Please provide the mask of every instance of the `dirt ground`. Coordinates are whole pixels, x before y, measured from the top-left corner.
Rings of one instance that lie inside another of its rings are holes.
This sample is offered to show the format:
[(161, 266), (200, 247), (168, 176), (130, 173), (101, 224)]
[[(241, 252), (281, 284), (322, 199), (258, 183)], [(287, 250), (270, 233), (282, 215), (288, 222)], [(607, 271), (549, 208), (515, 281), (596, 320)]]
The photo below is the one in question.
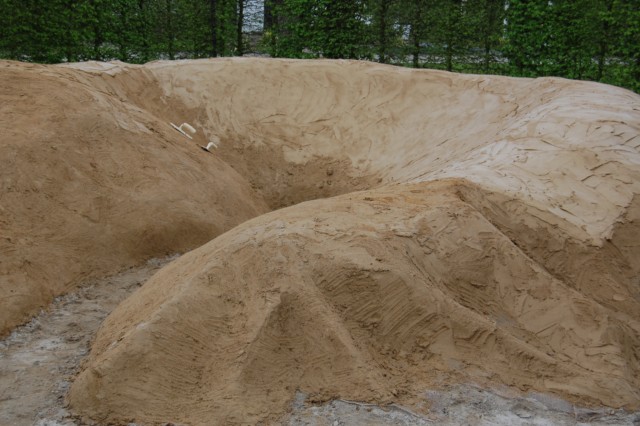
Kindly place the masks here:
[[(51, 306), (27, 324), (16, 329), (11, 335), (0, 341), (0, 424), (18, 426), (73, 426), (89, 424), (82, 421), (68, 412), (64, 399), (72, 378), (77, 373), (90, 348), (90, 344), (103, 320), (116, 305), (138, 288), (160, 268), (176, 258), (172, 257), (149, 261), (145, 266), (129, 269), (111, 277), (86, 283), (81, 289), (56, 299)], [(580, 408), (564, 400), (537, 393), (521, 396), (506, 388), (500, 391), (483, 389), (473, 385), (456, 385), (444, 390), (425, 390), (421, 397), (431, 407), (426, 415), (417, 414), (406, 408), (394, 404), (382, 407), (373, 404), (354, 401), (336, 400), (322, 404), (309, 403), (303, 393), (297, 393), (288, 413), (276, 422), (280, 424), (318, 426), (373, 425), (502, 425), (506, 426), (527, 425), (622, 425), (637, 426), (640, 422), (640, 414), (604, 408), (599, 410)]]
[(121, 302), (163, 265), (169, 262), (172, 258), (150, 260), (145, 266), (129, 269), (110, 277), (86, 283), (81, 289), (58, 298), (46, 309), (28, 323), (16, 329), (0, 343), (0, 425), (31, 425), (76, 424), (65, 409), (64, 398), (73, 377), (78, 372), (80, 364), (89, 351), (90, 344), (104, 318)]

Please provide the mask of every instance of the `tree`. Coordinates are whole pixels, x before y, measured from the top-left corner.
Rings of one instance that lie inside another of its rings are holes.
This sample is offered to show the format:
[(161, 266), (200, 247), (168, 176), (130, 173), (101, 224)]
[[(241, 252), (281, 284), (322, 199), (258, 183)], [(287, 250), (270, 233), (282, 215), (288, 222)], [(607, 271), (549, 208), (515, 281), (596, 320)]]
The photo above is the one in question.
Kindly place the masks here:
[(135, 30), (139, 37), (140, 58), (142, 62), (146, 62), (151, 59), (152, 55), (151, 48), (151, 43), (150, 22), (151, 18), (150, 13), (150, 0), (138, 0), (137, 4), (135, 24)]
[(209, 0), (210, 8), (210, 22), (211, 44), (211, 51), (210, 56), (217, 57), (219, 53), (218, 36), (219, 26), (218, 13), (219, 15), (218, 6), (218, 0)]
[(87, 25), (89, 32), (87, 43), (90, 48), (88, 55), (92, 59), (100, 61), (104, 59), (103, 46), (107, 38), (108, 30), (108, 23), (111, 21), (104, 17), (109, 13), (107, 7), (105, 0), (89, 0), (87, 15)]
[(445, 66), (448, 71), (453, 71), (454, 55), (462, 52), (466, 46), (469, 38), (468, 25), (468, 14), (466, 8), (466, 1), (460, 0), (440, 0), (435, 6), (429, 16), (433, 30), (433, 40), (441, 47), (441, 51), (445, 61)]
[(615, 13), (614, 18), (619, 31), (617, 46), (613, 52), (620, 64), (617, 68), (617, 74), (614, 78), (613, 84), (620, 84), (630, 88), (640, 93), (640, 3), (636, 0), (630, 1), (616, 0), (614, 4)]
[(414, 68), (418, 68), (420, 65), (420, 55), (422, 51), (421, 44), (427, 40), (427, 16), (432, 6), (432, 0), (410, 0), (406, 2), (405, 15), (404, 21), (407, 23), (409, 30), (409, 36), (408, 41), (410, 46), (409, 51), (412, 57), (412, 64)]
[(529, 76), (546, 75), (548, 71), (547, 66), (548, 51), (550, 38), (549, 27), (546, 22), (550, 19), (548, 10), (549, 6), (549, 0), (509, 0), (506, 15), (507, 24), (505, 52), (512, 66), (511, 72), (520, 76)]
[(24, 57), (27, 54), (28, 46), (32, 41), (32, 22), (31, 18), (33, 13), (28, 1), (12, 0), (0, 0), (0, 10), (11, 11), (11, 13), (0, 13), (0, 57), (15, 59), (28, 59)]
[(316, 19), (317, 27), (321, 30), (316, 33), (316, 49), (322, 51), (323, 56), (330, 58), (359, 58), (363, 56), (367, 34), (364, 23), (365, 10), (366, 6), (363, 0), (355, 0), (347, 2), (319, 1), (319, 14)]
[(598, 15), (598, 30), (597, 34), (598, 44), (596, 81), (601, 81), (604, 77), (606, 61), (611, 49), (611, 41), (616, 36), (614, 14), (614, 0), (602, 0), (598, 2), (598, 7), (597, 11)]
[(505, 13), (506, 5), (504, 0), (474, 0), (468, 2), (470, 19), (468, 24), (471, 29), (471, 43), (478, 46), (482, 51), (482, 72), (487, 73), (491, 72), (491, 65), (495, 60), (494, 51), (501, 45), (503, 38)]
[(596, 8), (596, 0), (555, 0), (548, 5), (548, 14), (549, 18), (547, 22), (549, 35), (548, 40), (547, 58), (548, 68), (547, 73), (568, 78), (588, 78), (594, 74), (593, 58), (597, 57), (598, 41), (594, 36), (598, 34), (598, 16)]
[(277, 24), (276, 16), (277, 17), (278, 10), (282, 11), (283, 9), (284, 0), (264, 0), (263, 5), (264, 9), (263, 26), (265, 33), (271, 31)]
[(237, 0), (237, 11), (236, 34), (236, 53), (238, 56), (242, 56), (244, 52), (243, 30), (244, 22), (244, 8), (245, 0)]
[[(467, 70), (535, 77), (548, 75), (597, 80), (640, 90), (640, 0), (357, 0), (349, 1), (309, 0), (0, 0), (0, 9), (10, 12), (0, 14), (0, 57), (39, 62), (74, 61), (88, 59), (145, 62), (153, 59), (195, 58), (211, 56), (242, 55), (250, 38), (244, 31), (246, 21), (255, 21), (256, 9), (263, 7), (263, 42), (272, 56), (308, 58), (317, 57), (371, 59), (387, 62), (404, 61), (409, 54), (413, 67), (430, 66), (460, 71)], [(498, 65), (499, 55), (509, 61)], [(260, 24), (252, 23), (252, 30), (256, 30)]]
[(389, 48), (390, 22), (391, 20), (389, 14), (391, 4), (395, 2), (392, 0), (377, 0), (374, 4), (374, 12), (373, 19), (374, 27), (377, 33), (376, 41), (378, 57), (379, 62), (384, 63), (388, 63), (388, 57), (387, 52)]

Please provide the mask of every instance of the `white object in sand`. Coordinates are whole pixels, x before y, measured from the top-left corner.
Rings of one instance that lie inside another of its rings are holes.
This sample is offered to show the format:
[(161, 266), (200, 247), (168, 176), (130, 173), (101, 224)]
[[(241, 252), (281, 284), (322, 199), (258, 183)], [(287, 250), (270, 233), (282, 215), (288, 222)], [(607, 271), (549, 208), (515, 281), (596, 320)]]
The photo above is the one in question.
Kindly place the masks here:
[(205, 148), (205, 146), (201, 146), (202, 149), (208, 152), (212, 152), (209, 150), (212, 148), (218, 148), (218, 146), (214, 141), (210, 141), (207, 145)]
[(175, 129), (185, 136), (190, 139), (193, 139), (190, 135), (185, 132), (185, 130), (189, 131), (192, 135), (196, 133), (196, 129), (192, 126), (186, 122), (178, 126), (173, 123), (170, 123)]

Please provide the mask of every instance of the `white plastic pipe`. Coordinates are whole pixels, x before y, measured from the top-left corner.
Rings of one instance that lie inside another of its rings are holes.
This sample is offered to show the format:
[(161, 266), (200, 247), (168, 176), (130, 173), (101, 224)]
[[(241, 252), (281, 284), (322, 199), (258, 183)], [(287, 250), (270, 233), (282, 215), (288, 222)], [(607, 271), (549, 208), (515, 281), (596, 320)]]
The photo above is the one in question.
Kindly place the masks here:
[(212, 141), (208, 143), (206, 147), (202, 146), (201, 147), (202, 149), (206, 151), (211, 152), (210, 150), (213, 148), (218, 148), (218, 145)]
[(194, 134), (196, 133), (196, 129), (189, 124), (185, 122), (180, 127), (180, 129), (184, 131), (184, 129), (185, 129), (191, 133)]
[(173, 123), (170, 123), (172, 127), (173, 127), (179, 132), (186, 137), (190, 139), (193, 139), (190, 135), (186, 133), (183, 129), (184, 128), (193, 134), (197, 133), (196, 132), (196, 129), (186, 122), (179, 126), (178, 126)]

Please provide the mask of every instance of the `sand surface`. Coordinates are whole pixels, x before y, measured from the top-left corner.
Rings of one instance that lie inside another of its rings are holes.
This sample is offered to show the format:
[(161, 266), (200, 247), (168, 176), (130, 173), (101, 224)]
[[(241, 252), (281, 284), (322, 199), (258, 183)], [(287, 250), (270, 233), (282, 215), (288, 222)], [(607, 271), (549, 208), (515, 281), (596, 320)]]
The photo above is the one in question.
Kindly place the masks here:
[(249, 218), (267, 211), (267, 206), (231, 167), (213, 156), (204, 157), (188, 146), (181, 135), (113, 90), (92, 82), (76, 71), (67, 68), (0, 62), (0, 336), (48, 304), (54, 297), (71, 289), (80, 281), (111, 274), (123, 268), (140, 264), (148, 259), (194, 248)]
[(78, 371), (82, 359), (87, 355), (91, 341), (100, 324), (113, 309), (136, 288), (140, 286), (157, 270), (171, 259), (152, 259), (142, 266), (125, 270), (115, 275), (82, 283), (82, 288), (64, 296), (57, 298), (47, 310), (43, 311), (28, 323), (15, 329), (12, 333), (0, 342), (0, 425), (22, 426), (36, 425), (43, 426), (72, 425), (79, 424), (65, 408), (64, 397), (74, 376)]
[[(174, 257), (151, 260), (142, 266), (125, 270), (115, 275), (82, 283), (82, 288), (56, 299), (50, 307), (0, 341), (0, 424), (16, 426), (75, 426), (88, 424), (67, 409), (63, 398), (74, 376), (79, 370), (81, 361), (89, 351), (91, 340), (105, 316), (162, 266), (172, 261)], [(289, 408), (289, 412), (276, 422), (294, 426), (394, 425), (456, 425), (481, 424), (502, 426), (527, 425), (635, 425), (640, 423), (640, 412), (634, 414), (608, 408), (588, 409), (573, 405), (561, 399), (539, 394), (518, 395), (507, 388), (487, 389), (467, 384), (446, 387), (441, 390), (428, 390), (421, 395), (422, 403), (430, 406), (428, 415), (421, 415), (396, 404), (383, 406), (355, 401), (335, 400), (321, 404), (308, 403), (309, 395), (297, 393)]]
[[(530, 80), (410, 70), (360, 62), (222, 59), (202, 61), (160, 62), (139, 66), (94, 63), (53, 67), (4, 63), (0, 67), (0, 183), (1, 318), (4, 332), (85, 277), (108, 274), (158, 255), (191, 249), (210, 240), (163, 269), (122, 304), (105, 321), (67, 398), (74, 413), (105, 422), (250, 423), (280, 420), (300, 393), (317, 403), (340, 399), (402, 406), (426, 417), (435, 403), (424, 399), (424, 391), (464, 383), (560, 397), (582, 407), (640, 408), (640, 152), (640, 96), (611, 86), (555, 79)], [(199, 131), (191, 142), (168, 124), (188, 121)], [(211, 139), (221, 143), (212, 156), (198, 148)]]

